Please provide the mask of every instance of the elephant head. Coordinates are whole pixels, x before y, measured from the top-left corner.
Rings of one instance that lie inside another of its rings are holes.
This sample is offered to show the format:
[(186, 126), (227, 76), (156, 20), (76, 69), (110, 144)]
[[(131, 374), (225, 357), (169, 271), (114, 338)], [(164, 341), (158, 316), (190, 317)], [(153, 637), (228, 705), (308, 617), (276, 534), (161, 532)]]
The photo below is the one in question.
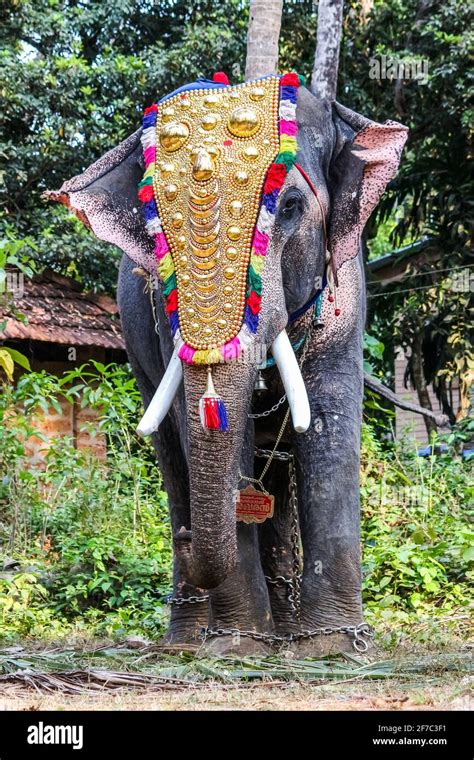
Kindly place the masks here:
[[(244, 457), (251, 462), (253, 449), (253, 425), (247, 421), (255, 379), (263, 350), (272, 350), (290, 405), (295, 431), (304, 433), (309, 424), (309, 408), (302, 376), (286, 332), (289, 321), (311, 302), (326, 271), (329, 251), (332, 278), (336, 284), (344, 263), (357, 256), (362, 229), (384, 189), (396, 172), (407, 129), (394, 121), (379, 125), (341, 106), (317, 99), (303, 86), (299, 90), (296, 113), (298, 125), (298, 166), (290, 168), (280, 192), (262, 274), (261, 307), (257, 331), (249, 336), (245, 360), (219, 363), (213, 367), (214, 382), (227, 407), (228, 431), (203, 431), (197, 411), (207, 368), (181, 361), (177, 351), (166, 358), (169, 366), (139, 428), (144, 435), (155, 429), (169, 411), (184, 375), (187, 416), (187, 446), (191, 501), (191, 531), (184, 529), (175, 537), (178, 554), (189, 578), (199, 587), (214, 588), (226, 578), (236, 561), (235, 491), (239, 483), (239, 468)], [(152, 273), (156, 268), (153, 243), (145, 228), (136, 189), (145, 169), (139, 130), (79, 175), (65, 183), (59, 191), (46, 193), (49, 198), (66, 204), (102, 239), (118, 246), (133, 260)], [(327, 340), (337, 340), (354, 316), (331, 317)], [(347, 309), (363, 313), (363, 297), (344, 298)], [(195, 160), (202, 163), (203, 171), (212, 171), (212, 165), (206, 166), (198, 153)], [(159, 318), (165, 320), (164, 305)]]

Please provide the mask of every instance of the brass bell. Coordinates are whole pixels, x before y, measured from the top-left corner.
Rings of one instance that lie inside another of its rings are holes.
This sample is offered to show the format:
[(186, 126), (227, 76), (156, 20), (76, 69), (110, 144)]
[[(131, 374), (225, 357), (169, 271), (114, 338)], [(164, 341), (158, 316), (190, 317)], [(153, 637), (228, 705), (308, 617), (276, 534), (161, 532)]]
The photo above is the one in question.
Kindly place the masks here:
[(263, 372), (259, 371), (258, 372), (254, 387), (254, 392), (260, 393), (268, 390), (268, 388), (262, 373)]
[(324, 327), (325, 325), (324, 321), (319, 317), (316, 317), (314, 321), (314, 326), (316, 329), (320, 329)]

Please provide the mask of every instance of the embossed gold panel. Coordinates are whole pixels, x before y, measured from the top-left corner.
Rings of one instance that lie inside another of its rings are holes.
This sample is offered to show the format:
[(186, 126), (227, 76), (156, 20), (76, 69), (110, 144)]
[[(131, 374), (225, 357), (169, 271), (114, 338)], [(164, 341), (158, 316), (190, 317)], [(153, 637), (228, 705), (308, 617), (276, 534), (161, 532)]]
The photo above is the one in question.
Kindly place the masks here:
[(237, 334), (242, 324), (246, 293), (246, 283), (252, 237), (257, 218), (265, 175), (278, 152), (279, 138), (278, 131), (279, 79), (272, 78), (221, 89), (200, 89), (178, 94), (159, 105), (157, 116), (157, 147), (156, 170), (153, 180), (160, 219), (168, 242), (176, 271), (180, 331), (185, 342), (195, 349), (218, 348)]

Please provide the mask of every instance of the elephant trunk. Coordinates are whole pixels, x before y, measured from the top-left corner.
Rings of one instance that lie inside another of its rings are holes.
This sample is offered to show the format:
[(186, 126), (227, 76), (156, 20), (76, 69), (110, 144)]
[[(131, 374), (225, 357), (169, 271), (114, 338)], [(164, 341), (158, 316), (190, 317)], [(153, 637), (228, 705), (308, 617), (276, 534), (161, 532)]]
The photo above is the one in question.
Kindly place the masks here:
[(199, 400), (204, 391), (206, 378), (205, 368), (186, 365), (184, 371), (186, 402), (188, 417), (188, 432), (191, 511), (191, 532), (183, 527), (174, 537), (176, 553), (184, 575), (196, 586), (211, 589), (221, 584), (236, 564), (237, 550), (235, 504), (235, 493), (239, 480), (239, 466), (241, 459), (248, 413), (256, 369), (249, 364), (237, 363), (226, 365), (217, 365), (213, 370), (214, 382), (227, 407), (229, 426), (227, 431), (204, 431), (201, 425), (198, 410)]

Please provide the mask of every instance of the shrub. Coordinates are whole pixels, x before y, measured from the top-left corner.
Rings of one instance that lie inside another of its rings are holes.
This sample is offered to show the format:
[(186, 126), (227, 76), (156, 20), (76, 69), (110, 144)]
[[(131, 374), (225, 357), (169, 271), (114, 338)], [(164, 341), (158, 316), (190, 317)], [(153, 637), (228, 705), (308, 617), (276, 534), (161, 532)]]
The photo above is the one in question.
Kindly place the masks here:
[[(162, 631), (163, 595), (169, 590), (171, 557), (167, 501), (151, 447), (135, 435), (134, 428), (141, 412), (140, 398), (133, 379), (127, 368), (96, 364), (71, 373), (58, 380), (43, 373), (26, 375), (15, 390), (7, 386), (0, 402), (0, 546), (4, 555), (19, 562), (22, 572), (14, 576), (10, 572), (0, 588), (1, 635), (44, 635), (48, 618), (52, 623), (51, 632), (54, 636), (59, 630), (52, 622), (60, 620), (66, 631), (84, 623), (94, 633), (123, 633), (144, 629), (156, 633)], [(33, 424), (35, 412), (58, 403), (59, 398), (76, 399), (80, 404), (94, 406), (99, 412), (99, 429), (107, 438), (107, 457), (102, 461), (86, 450), (77, 450), (68, 437), (52, 439), (48, 444), (43, 467), (32, 466), (27, 458), (26, 443), (31, 435), (39, 436)], [(29, 592), (19, 594), (19, 585)], [(26, 577), (23, 572), (25, 566), (29, 568)]]
[[(134, 431), (142, 407), (136, 384), (127, 368), (94, 363), (57, 379), (40, 372), (23, 377), (16, 389), (6, 385), (0, 401), (0, 549), (8, 560), (6, 572), (0, 574), (0, 637), (32, 636), (55, 637), (74, 631), (121, 636), (132, 632), (158, 636), (163, 630), (165, 611), (163, 597), (170, 589), (171, 565), (171, 536), (165, 495), (150, 444), (141, 440)], [(450, 436), (448, 454), (420, 460), (415, 451), (397, 444), (383, 447), (372, 426), (363, 427), (361, 474), (363, 589), (366, 618), (395, 642), (399, 631), (417, 625), (424, 635), (433, 637), (433, 626), (427, 628), (423, 620), (455, 622), (467, 618), (468, 584), (472, 581), (473, 533), (471, 526), (473, 489), (469, 482), (470, 464), (457, 457), (458, 436), (455, 430)], [(65, 398), (99, 410), (99, 429), (107, 438), (107, 457), (101, 460), (86, 451), (77, 450), (70, 439), (64, 437), (49, 442), (43, 468), (30, 465), (25, 447), (30, 435), (39, 436), (34, 424), (35, 411), (56, 405)]]

